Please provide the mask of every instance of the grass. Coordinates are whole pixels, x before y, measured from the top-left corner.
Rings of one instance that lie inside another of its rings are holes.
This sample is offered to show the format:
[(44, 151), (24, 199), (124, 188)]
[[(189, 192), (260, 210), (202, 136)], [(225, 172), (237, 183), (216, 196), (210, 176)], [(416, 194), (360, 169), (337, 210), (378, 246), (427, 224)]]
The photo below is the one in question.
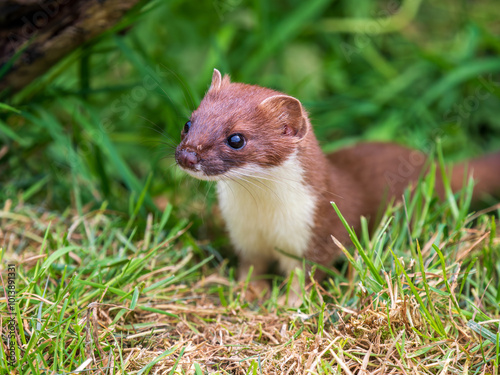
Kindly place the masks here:
[[(192, 238), (187, 223), (174, 221), (170, 205), (161, 215), (149, 215), (143, 233), (137, 233), (138, 223), (103, 207), (80, 214), (71, 209), (61, 214), (46, 211), (41, 213), (28, 205), (6, 206), (0, 213), (3, 238), (2, 261), (15, 264), (16, 281), (17, 365), (10, 368), (11, 373), (27, 374), (88, 372), (93, 373), (217, 373), (223, 374), (298, 373), (356, 373), (363, 370), (372, 373), (498, 373), (500, 353), (498, 266), (500, 242), (494, 218), (486, 214), (470, 215), (462, 206), (471, 190), (465, 191), (455, 202), (461, 215), (453, 217), (450, 202), (440, 202), (431, 194), (433, 179), (427, 176), (405, 206), (390, 207), (373, 237), (352, 235), (356, 250), (346, 250), (346, 270), (332, 272), (324, 285), (296, 276), (310, 286), (298, 311), (277, 304), (278, 294), (286, 293), (287, 285), (275, 279), (272, 297), (259, 303), (249, 303), (243, 299), (245, 287), (234, 280), (232, 269)], [(1, 298), (2, 311), (7, 311), (6, 298)], [(5, 345), (0, 358), (5, 361)]]
[[(310, 113), (318, 138), (326, 151), (361, 140), (392, 140), (430, 153), (437, 147), (439, 164), (500, 149), (499, 101), (500, 43), (495, 1), (404, 2), (408, 24), (397, 19), (373, 28), (373, 20), (395, 14), (395, 3), (362, 1), (220, 1), (196, 3), (150, 1), (124, 19), (122, 29), (116, 29), (74, 53), (20, 93), (0, 98), (0, 240), (2, 272), (0, 372), (8, 374), (104, 373), (109, 374), (201, 374), (336, 373), (498, 374), (500, 355), (500, 239), (498, 224), (499, 205), (487, 212), (472, 213), (469, 202), (471, 187), (441, 203), (434, 196), (434, 182), (429, 176), (398, 207), (387, 208), (375, 233), (354, 233), (344, 261), (329, 271), (327, 281), (318, 285), (300, 273), (296, 275), (309, 287), (299, 310), (277, 305), (278, 296), (288, 292), (286, 280), (274, 277), (271, 298), (259, 304), (242, 299), (246, 286), (234, 282), (235, 264), (210, 185), (187, 179), (174, 167), (170, 157), (178, 132), (207, 89), (214, 66), (239, 81), (274, 87), (300, 99)], [(15, 324), (16, 366), (7, 366), (5, 337), (11, 321)], [(15, 264), (16, 305), (11, 316), (4, 291), (9, 290), (8, 264)], [(396, 26), (394, 33), (381, 32)]]

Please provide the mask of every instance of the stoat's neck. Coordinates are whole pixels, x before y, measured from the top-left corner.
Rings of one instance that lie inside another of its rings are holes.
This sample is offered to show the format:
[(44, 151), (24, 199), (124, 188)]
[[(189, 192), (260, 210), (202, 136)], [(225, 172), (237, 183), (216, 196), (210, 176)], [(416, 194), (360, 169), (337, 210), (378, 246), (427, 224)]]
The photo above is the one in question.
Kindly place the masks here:
[[(314, 224), (314, 219), (317, 197), (314, 190), (307, 183), (306, 172), (298, 158), (298, 154), (294, 153), (278, 166), (266, 168), (254, 165), (236, 169), (230, 173), (231, 179), (219, 181), (217, 187), (221, 211), (227, 225), (231, 239), (237, 250), (247, 255), (252, 254), (277, 259), (281, 254), (274, 250), (277, 248), (297, 256), (303, 256), (308, 247)], [(288, 269), (286, 260), (283, 267)]]

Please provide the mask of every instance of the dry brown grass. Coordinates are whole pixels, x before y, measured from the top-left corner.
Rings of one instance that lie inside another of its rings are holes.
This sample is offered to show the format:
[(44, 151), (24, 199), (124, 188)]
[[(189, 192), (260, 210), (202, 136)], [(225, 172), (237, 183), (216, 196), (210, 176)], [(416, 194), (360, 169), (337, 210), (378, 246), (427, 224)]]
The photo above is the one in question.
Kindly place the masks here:
[[(141, 276), (119, 287), (129, 295), (125, 300), (104, 290), (75, 308), (63, 307), (65, 299), (55, 295), (61, 271), (56, 269), (49, 276), (51, 293), (43, 294), (43, 283), (37, 283), (41, 288), (27, 288), (26, 283), (47, 257), (42, 247), (57, 249), (62, 244), (56, 237), (66, 237), (65, 244), (89, 247), (87, 233), (97, 238), (109, 237), (113, 213), (93, 212), (78, 221), (70, 215), (64, 217), (48, 213), (39, 214), (26, 207), (13, 208), (7, 205), (0, 213), (0, 247), (4, 247), (3, 259), (15, 262), (24, 280), (19, 280), (21, 319), (27, 337), (35, 337), (34, 322), (41, 301), (45, 307), (56, 305), (53, 310), (40, 313), (44, 320), (48, 320), (46, 335), (40, 334), (36, 346), (31, 348), (33, 354), (40, 348), (40, 353), (49, 365), (58, 360), (53, 356), (62, 345), (77, 351), (76, 357), (86, 374), (144, 374), (149, 367), (151, 374), (199, 374), (203, 373), (244, 374), (498, 374), (498, 369), (494, 367), (495, 345), (478, 332), (477, 326), (494, 333), (499, 320), (483, 322), (471, 328), (468, 317), (455, 309), (451, 299), (443, 295), (444, 281), (442, 274), (431, 272), (425, 275), (431, 288), (434, 311), (447, 333), (442, 337), (432, 329), (415, 296), (408, 292), (408, 281), (385, 273), (386, 287), (377, 294), (368, 295), (359, 284), (347, 285), (358, 297), (356, 303), (342, 306), (334, 302), (339, 299), (325, 285), (311, 284), (315, 302), (303, 306), (301, 311), (264, 303), (249, 305), (241, 298), (244, 286), (238, 285), (219, 269), (209, 268), (196, 278), (186, 278), (148, 293), (141, 292), (134, 303), (129, 296), (138, 287), (142, 290), (168, 275), (177, 274), (196, 263), (197, 255), (192, 250), (179, 262), (169, 262), (169, 254), (149, 261)], [(465, 230), (457, 257), (461, 259), (474, 250), (489, 234), (486, 227)], [(75, 274), (85, 267), (89, 253), (76, 250), (69, 253), (66, 260), (75, 266)], [(66, 293), (81, 299), (96, 289), (89, 286), (77, 293), (70, 290)], [(148, 232), (153, 226), (147, 224), (146, 235), (133, 242), (136, 249), (144, 247)], [(423, 276), (416, 272), (408, 275), (415, 285)], [(181, 240), (168, 247), (172, 252), (185, 245)], [(481, 294), (478, 290), (478, 314), (482, 314)], [(219, 295), (221, 290), (229, 299), (223, 305)], [(5, 300), (1, 299), (2, 317), (5, 322)], [(58, 319), (68, 319), (70, 330)], [(125, 246), (123, 242), (108, 249), (115, 249)], [(458, 286), (456, 277), (452, 288), (456, 292)], [(20, 341), (21, 353), (28, 347)], [(419, 288), (419, 296), (424, 297), (426, 292)], [(19, 368), (10, 373), (21, 374)]]

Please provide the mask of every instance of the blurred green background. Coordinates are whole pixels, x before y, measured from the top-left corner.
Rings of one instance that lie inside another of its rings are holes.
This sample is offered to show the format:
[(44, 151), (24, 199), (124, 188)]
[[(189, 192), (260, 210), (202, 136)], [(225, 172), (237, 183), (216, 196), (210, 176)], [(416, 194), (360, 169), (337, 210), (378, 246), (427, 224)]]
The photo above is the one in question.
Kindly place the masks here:
[(177, 170), (172, 160), (173, 144), (178, 141), (181, 128), (208, 88), (214, 67), (232, 76), (231, 80), (271, 87), (297, 97), (309, 111), (317, 136), (326, 151), (358, 141), (371, 140), (395, 141), (431, 153), (436, 137), (442, 138), (445, 156), (452, 161), (500, 149), (500, 8), (497, 0), (389, 1), (308, 0), (214, 0), (202, 2), (170, 1), (145, 1), (125, 18), (123, 28), (107, 33), (91, 44), (79, 49), (21, 92), (1, 100), (20, 112), (0, 107), (0, 202), (10, 199), (50, 210), (64, 210), (75, 207), (82, 211), (100, 207), (105, 201), (109, 209), (130, 213), (138, 200), (145, 199), (142, 214), (171, 202), (177, 216), (193, 220), (199, 239), (212, 232), (208, 219), (214, 211), (214, 190), (211, 185), (187, 178)]

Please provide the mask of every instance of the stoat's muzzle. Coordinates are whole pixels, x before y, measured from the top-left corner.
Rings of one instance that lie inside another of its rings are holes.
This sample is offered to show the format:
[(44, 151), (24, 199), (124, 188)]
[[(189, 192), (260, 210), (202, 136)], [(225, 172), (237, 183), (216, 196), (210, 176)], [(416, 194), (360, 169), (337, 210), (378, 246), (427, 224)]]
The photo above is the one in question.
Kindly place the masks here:
[(198, 152), (193, 148), (188, 145), (181, 143), (178, 147), (175, 153), (175, 159), (180, 168), (195, 178), (203, 180), (219, 180), (229, 167), (227, 162), (225, 163), (222, 161), (220, 156), (216, 151), (208, 152), (203, 152), (205, 151)]
[(184, 169), (191, 170), (200, 170), (199, 161), (200, 163), (200, 158), (198, 154), (194, 151), (184, 148), (176, 151), (175, 157), (178, 165)]

